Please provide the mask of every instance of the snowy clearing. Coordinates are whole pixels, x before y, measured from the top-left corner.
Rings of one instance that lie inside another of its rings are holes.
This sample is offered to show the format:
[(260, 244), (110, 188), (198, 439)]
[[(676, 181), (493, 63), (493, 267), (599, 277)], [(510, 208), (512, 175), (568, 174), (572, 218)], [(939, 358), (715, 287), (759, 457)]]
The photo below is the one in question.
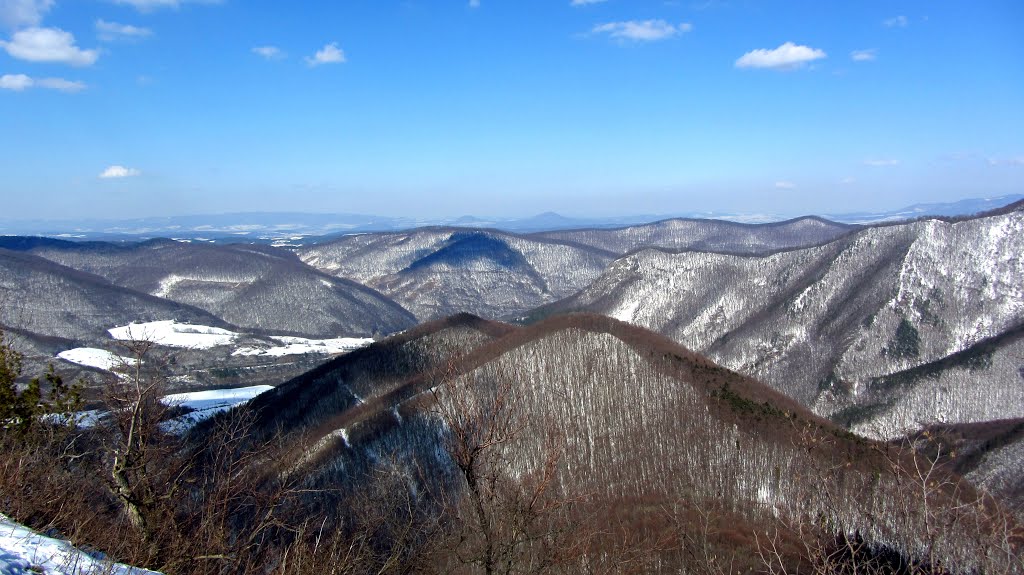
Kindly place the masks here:
[(125, 341), (150, 341), (164, 346), (197, 349), (207, 349), (232, 343), (240, 334), (227, 330), (208, 326), (179, 323), (173, 320), (165, 320), (145, 323), (133, 323), (127, 326), (120, 326), (109, 329), (108, 333), (115, 339)]
[(35, 575), (42, 573), (49, 575), (108, 575), (142, 575), (158, 573), (152, 571), (120, 564), (115, 564), (101, 558), (95, 557), (72, 546), (69, 542), (40, 535), (0, 514), (0, 575)]
[(266, 348), (250, 347), (243, 347), (234, 351), (231, 355), (242, 356), (267, 356), (278, 357), (290, 355), (313, 353), (320, 354), (336, 354), (351, 351), (367, 345), (373, 342), (373, 338), (339, 338), (318, 340), (295, 337), (280, 336), (270, 338), (285, 345)]
[(183, 433), (198, 423), (221, 412), (247, 402), (258, 395), (274, 388), (268, 385), (259, 385), (241, 388), (224, 389), (182, 393), (164, 396), (161, 401), (167, 405), (186, 407), (195, 410), (163, 423), (164, 430), (171, 433)]
[(116, 367), (132, 363), (131, 360), (118, 355), (106, 350), (95, 348), (76, 348), (64, 351), (57, 354), (58, 358), (80, 365), (110, 371)]

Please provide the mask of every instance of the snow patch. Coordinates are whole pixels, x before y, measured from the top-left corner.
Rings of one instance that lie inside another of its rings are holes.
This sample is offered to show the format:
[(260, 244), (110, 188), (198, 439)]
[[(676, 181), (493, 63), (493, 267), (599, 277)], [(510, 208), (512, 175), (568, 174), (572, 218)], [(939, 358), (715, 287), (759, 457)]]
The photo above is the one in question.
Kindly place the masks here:
[(174, 320), (165, 320), (143, 323), (133, 323), (126, 326), (114, 327), (107, 331), (115, 339), (125, 341), (150, 341), (164, 346), (197, 349), (207, 349), (232, 343), (239, 334), (228, 330), (203, 325), (181, 324)]
[(181, 393), (164, 396), (161, 401), (167, 405), (186, 407), (195, 410), (163, 423), (165, 431), (173, 433), (182, 433), (201, 421), (208, 419), (221, 412), (229, 410), (239, 405), (246, 403), (257, 396), (274, 388), (267, 385), (257, 385), (248, 387), (227, 389), (223, 389)]
[(69, 542), (41, 535), (13, 521), (0, 513), (0, 575), (26, 575), (42, 573), (49, 575), (135, 575), (156, 574), (156, 572), (121, 564), (112, 563), (95, 554), (89, 554), (74, 547)]
[(330, 355), (348, 352), (373, 343), (373, 338), (340, 338), (316, 340), (297, 337), (275, 336), (270, 338), (284, 345), (265, 348), (251, 347), (245, 347), (235, 350), (231, 355), (238, 356), (264, 356), (277, 357), (310, 353)]
[(123, 357), (106, 350), (95, 348), (75, 348), (58, 353), (57, 357), (66, 361), (79, 365), (97, 368), (103, 370), (110, 371), (117, 367), (132, 363), (131, 359)]

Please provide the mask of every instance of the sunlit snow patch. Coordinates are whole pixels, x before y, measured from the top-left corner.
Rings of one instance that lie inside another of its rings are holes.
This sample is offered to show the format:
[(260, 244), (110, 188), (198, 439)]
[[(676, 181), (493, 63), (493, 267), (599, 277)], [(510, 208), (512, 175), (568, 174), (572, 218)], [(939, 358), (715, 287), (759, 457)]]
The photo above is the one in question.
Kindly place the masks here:
[(106, 350), (95, 348), (75, 348), (69, 350), (63, 351), (56, 355), (59, 358), (83, 366), (92, 367), (108, 371), (131, 362), (130, 360)]
[(165, 430), (172, 432), (181, 432), (201, 421), (209, 418), (220, 412), (247, 402), (258, 395), (274, 388), (267, 385), (252, 386), (240, 388), (211, 390), (173, 394), (165, 396), (160, 400), (167, 405), (185, 407), (193, 410), (188, 413), (173, 419), (165, 423)]
[(224, 329), (200, 325), (182, 324), (172, 320), (164, 320), (145, 323), (133, 323), (127, 326), (111, 328), (108, 332), (114, 339), (125, 341), (150, 341), (165, 346), (198, 349), (207, 349), (232, 343), (239, 334)]
[(373, 338), (340, 338), (316, 340), (297, 337), (277, 336), (270, 338), (285, 345), (274, 346), (267, 348), (245, 347), (235, 350), (231, 355), (242, 356), (270, 356), (277, 357), (310, 353), (325, 354), (335, 354), (347, 352), (368, 345), (373, 342)]
[(43, 536), (23, 526), (0, 514), (0, 575), (24, 575), (43, 573), (50, 575), (136, 575), (155, 574), (156, 572), (120, 564), (115, 564), (101, 558), (79, 550), (66, 541)]

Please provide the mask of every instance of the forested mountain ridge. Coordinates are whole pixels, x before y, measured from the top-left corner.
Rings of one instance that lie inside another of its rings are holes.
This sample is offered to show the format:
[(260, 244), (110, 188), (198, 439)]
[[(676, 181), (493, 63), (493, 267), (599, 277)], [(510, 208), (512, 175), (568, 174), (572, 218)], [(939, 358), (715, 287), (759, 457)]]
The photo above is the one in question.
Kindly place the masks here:
[(79, 243), (27, 238), (8, 238), (6, 244), (72, 268), (104, 277), (113, 284), (202, 309), (239, 327), (312, 337), (365, 336), (390, 333), (412, 326), (415, 320), (410, 313), (375, 291), (355, 282), (323, 274), (302, 263), (292, 252), (268, 246), (245, 244), (216, 245), (160, 240), (126, 244), (95, 242)]
[(621, 255), (643, 248), (655, 248), (753, 255), (821, 244), (856, 230), (859, 226), (838, 223), (817, 217), (803, 217), (785, 221), (762, 224), (746, 224), (720, 220), (696, 219), (670, 219), (652, 223), (612, 229), (564, 230), (537, 233), (532, 236), (573, 242), (606, 250)]
[(1024, 416), (1020, 366), (1022, 346), (1017, 328), (1024, 324), (1024, 259), (1024, 216), (1019, 205), (992, 215), (954, 221), (934, 219), (867, 228), (824, 245), (759, 256), (644, 250), (613, 261), (602, 277), (576, 295), (538, 312), (581, 310), (596, 312), (653, 329), (738, 371), (761, 379), (820, 413), (864, 433), (890, 438), (930, 420), (951, 423)]
[[(761, 383), (723, 368), (659, 335), (605, 317), (577, 315), (555, 317), (526, 328), (513, 328), (465, 316), (437, 322), (336, 359), (255, 399), (241, 412), (254, 414), (256, 437), (274, 437), (293, 447), (273, 471), (297, 479), (310, 492), (308, 513), (345, 512), (345, 498), (322, 491), (325, 486), (344, 485), (354, 493), (385, 476), (398, 483), (389, 489), (415, 494), (404, 505), (422, 505), (425, 513), (442, 499), (473, 497), (472, 475), (466, 484), (459, 449), (468, 436), (482, 442), (470, 452), (495, 454), (477, 473), (486, 473), (503, 488), (530, 498), (531, 480), (541, 473), (553, 487), (542, 496), (584, 501), (587, 514), (599, 514), (634, 541), (662, 540), (674, 532), (673, 543), (654, 551), (647, 572), (672, 572), (685, 559), (699, 528), (715, 532), (714, 541), (703, 541), (720, 553), (741, 557), (735, 567), (744, 571), (757, 566), (755, 531), (813, 522), (845, 533), (856, 531), (868, 540), (911, 557), (935, 545), (927, 537), (940, 537), (942, 564), (965, 570), (990, 559), (960, 534), (934, 523), (924, 537), (915, 495), (900, 490), (901, 474), (914, 468), (906, 453), (850, 435)], [(969, 487), (950, 491), (940, 487), (930, 493), (938, 499), (972, 497)], [(689, 519), (712, 510), (716, 517), (710, 524), (688, 524)], [(957, 482), (943, 471), (935, 471), (938, 480)], [(718, 537), (727, 523), (735, 536)], [(782, 562), (792, 561), (799, 553), (785, 552)], [(213, 424), (195, 431), (199, 441)]]
[(526, 237), (497, 231), (450, 228), (425, 228), (405, 232), (352, 235), (298, 250), (303, 262), (332, 275), (351, 279), (377, 289), (414, 313), (420, 321), (435, 319), (461, 311), (494, 318), (523, 313), (535, 307), (568, 296), (595, 279), (614, 257), (613, 253), (572, 243)]

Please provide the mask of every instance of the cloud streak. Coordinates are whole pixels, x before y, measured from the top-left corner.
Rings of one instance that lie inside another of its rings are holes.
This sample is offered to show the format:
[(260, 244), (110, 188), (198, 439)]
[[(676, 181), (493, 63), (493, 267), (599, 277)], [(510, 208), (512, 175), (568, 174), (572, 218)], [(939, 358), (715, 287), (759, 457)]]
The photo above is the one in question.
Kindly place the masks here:
[(264, 46), (258, 46), (251, 49), (252, 53), (260, 56), (267, 60), (279, 60), (285, 58), (285, 53), (278, 47), (270, 45), (266, 45)]
[(106, 42), (111, 42), (119, 40), (135, 40), (145, 38), (152, 35), (152, 31), (147, 28), (107, 21), (100, 19), (95, 24), (100, 40)]
[(613, 38), (641, 42), (647, 42), (663, 40), (691, 31), (693, 27), (690, 23), (682, 23), (677, 26), (661, 19), (642, 20), (636, 20), (613, 22), (597, 25), (591, 30), (591, 34), (604, 34)]
[(774, 49), (756, 49), (746, 53), (735, 61), (735, 68), (754, 68), (784, 70), (788, 70), (800, 68), (813, 61), (826, 58), (827, 54), (822, 50), (803, 45), (798, 45), (791, 42), (787, 42)]
[(874, 61), (877, 56), (877, 50), (873, 49), (867, 49), (863, 50), (855, 50), (850, 53), (850, 56), (853, 61), (858, 62)]

